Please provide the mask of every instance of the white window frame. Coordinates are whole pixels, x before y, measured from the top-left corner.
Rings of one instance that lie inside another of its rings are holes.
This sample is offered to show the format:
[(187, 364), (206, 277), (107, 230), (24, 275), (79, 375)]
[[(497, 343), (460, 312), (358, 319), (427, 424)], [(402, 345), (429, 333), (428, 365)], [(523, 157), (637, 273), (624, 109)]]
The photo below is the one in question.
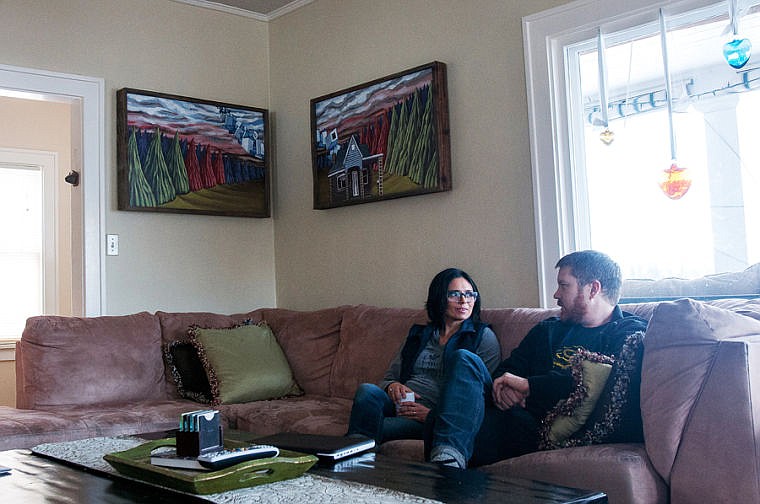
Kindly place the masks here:
[(689, 0), (673, 1), (651, 0), (577, 0), (568, 4), (523, 18), (523, 32), (534, 201), (540, 307), (554, 306), (553, 296), (556, 282), (555, 264), (559, 258), (577, 248), (572, 196), (572, 188), (575, 183), (571, 169), (571, 150), (569, 130), (571, 122), (565, 91), (568, 77), (565, 73), (565, 55), (563, 49), (566, 45), (595, 37), (599, 26), (610, 32), (657, 21), (659, 8), (665, 8), (668, 15), (717, 4), (718, 0)]
[(59, 312), (59, 293), (57, 259), (59, 253), (58, 212), (59, 176), (58, 155), (54, 152), (6, 148), (0, 147), (0, 169), (4, 166), (11, 167), (26, 168), (40, 172), (42, 179), (42, 189), (43, 193), (42, 202), (43, 207), (41, 213), (43, 217), (42, 268), (42, 283), (44, 314), (55, 314)]

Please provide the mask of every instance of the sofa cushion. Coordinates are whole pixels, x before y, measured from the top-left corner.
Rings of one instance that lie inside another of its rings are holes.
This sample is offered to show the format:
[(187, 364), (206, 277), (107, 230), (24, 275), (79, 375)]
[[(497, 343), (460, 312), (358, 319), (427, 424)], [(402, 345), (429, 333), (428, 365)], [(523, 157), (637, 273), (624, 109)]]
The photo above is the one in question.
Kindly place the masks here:
[[(741, 428), (738, 415), (750, 406), (746, 397), (739, 392), (745, 387), (749, 365), (745, 357), (730, 365), (732, 372), (722, 371), (715, 375), (722, 361), (719, 357), (721, 342), (760, 334), (760, 322), (747, 316), (689, 299), (660, 303), (651, 320), (646, 334), (641, 393), (641, 405), (647, 451), (655, 468), (666, 481), (670, 483), (674, 464), (684, 443), (683, 436), (692, 424), (697, 425), (698, 408), (716, 409), (715, 404), (699, 406), (702, 396), (706, 397), (707, 385), (718, 380), (727, 380), (729, 375), (738, 374), (729, 397), (725, 397), (728, 390), (718, 392), (719, 402), (724, 404), (723, 411), (713, 413), (731, 415), (731, 422), (737, 424), (722, 435), (715, 429), (707, 435), (718, 444), (716, 450), (729, 450), (729, 446), (736, 443), (728, 438), (741, 439), (736, 433), (729, 434), (730, 430)], [(735, 472), (735, 467), (726, 467), (726, 471)], [(736, 404), (743, 396), (744, 402)], [(709, 438), (702, 438), (703, 443)]]
[(344, 436), (346, 432), (352, 401), (339, 398), (307, 394), (303, 396), (240, 404), (222, 404), (219, 409), (230, 427), (254, 433), (260, 436), (269, 435), (285, 431)]
[(191, 341), (196, 348), (207, 375), (211, 390), (212, 399), (211, 404), (215, 406), (224, 403), (240, 403), (280, 397), (302, 393), (295, 381), (287, 360), (276, 339), (267, 325), (263, 323), (259, 325), (243, 325), (231, 328), (209, 329), (195, 327), (190, 330)]
[(337, 350), (330, 380), (332, 395), (348, 399), (352, 398), (360, 383), (376, 383), (381, 380), (391, 361), (402, 345), (412, 325), (426, 323), (427, 317), (425, 311), (421, 309), (395, 308), (382, 308), (365, 305), (358, 305), (345, 310), (340, 333), (340, 344)]
[(553, 316), (559, 315), (559, 308), (508, 308), (504, 309), (482, 309), (481, 314), (481, 319), (490, 325), (497, 336), (501, 346), (502, 358), (507, 358), (532, 328), (541, 321)]
[(70, 404), (103, 404), (136, 400), (165, 398), (165, 384), (159, 319), (146, 312), (131, 315), (82, 318), (55, 316), (39, 316), (29, 318), (19, 344), (22, 361), (19, 365), (24, 372), (20, 377), (21, 383), (18, 389), (18, 407), (43, 409), (47, 406)]
[(94, 435), (82, 418), (63, 416), (57, 413), (38, 410), (17, 409), (6, 406), (0, 406), (0, 450), (6, 450), (32, 447), (43, 442), (50, 442), (65, 441), (86, 438)]
[(345, 307), (334, 307), (315, 311), (300, 311), (284, 309), (267, 309), (262, 312), (263, 318), (272, 330), (287, 357), (296, 380), (307, 394), (330, 395), (329, 383), (331, 370), (339, 342), (341, 320)]

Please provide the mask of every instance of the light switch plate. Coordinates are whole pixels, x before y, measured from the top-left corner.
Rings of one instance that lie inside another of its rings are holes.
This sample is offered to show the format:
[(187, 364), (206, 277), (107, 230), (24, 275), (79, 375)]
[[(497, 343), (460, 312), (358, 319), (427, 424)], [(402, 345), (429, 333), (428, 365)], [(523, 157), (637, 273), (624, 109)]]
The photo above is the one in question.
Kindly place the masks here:
[(115, 234), (107, 234), (106, 246), (106, 253), (111, 256), (115, 256), (119, 254), (119, 235)]

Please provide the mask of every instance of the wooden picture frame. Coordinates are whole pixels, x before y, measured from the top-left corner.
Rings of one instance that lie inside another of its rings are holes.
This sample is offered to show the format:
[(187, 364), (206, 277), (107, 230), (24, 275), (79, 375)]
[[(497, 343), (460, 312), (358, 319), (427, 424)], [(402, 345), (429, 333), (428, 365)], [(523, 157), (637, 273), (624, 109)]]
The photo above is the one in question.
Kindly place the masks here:
[(270, 217), (269, 112), (264, 109), (136, 89), (124, 88), (117, 91), (117, 132), (118, 208), (124, 210), (250, 217)]
[(312, 165), (314, 209), (324, 209), (451, 190), (448, 102), (445, 63), (433, 62), (323, 96), (311, 100)]

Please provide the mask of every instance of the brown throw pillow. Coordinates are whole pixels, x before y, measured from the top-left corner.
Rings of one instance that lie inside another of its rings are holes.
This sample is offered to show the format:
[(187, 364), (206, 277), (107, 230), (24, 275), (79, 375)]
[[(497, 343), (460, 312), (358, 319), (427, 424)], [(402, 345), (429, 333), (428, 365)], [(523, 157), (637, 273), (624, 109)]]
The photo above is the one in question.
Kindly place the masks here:
[(165, 359), (176, 384), (178, 392), (181, 397), (201, 403), (211, 403), (212, 399), (211, 389), (206, 372), (194, 346), (191, 342), (175, 340), (167, 344), (165, 350)]

